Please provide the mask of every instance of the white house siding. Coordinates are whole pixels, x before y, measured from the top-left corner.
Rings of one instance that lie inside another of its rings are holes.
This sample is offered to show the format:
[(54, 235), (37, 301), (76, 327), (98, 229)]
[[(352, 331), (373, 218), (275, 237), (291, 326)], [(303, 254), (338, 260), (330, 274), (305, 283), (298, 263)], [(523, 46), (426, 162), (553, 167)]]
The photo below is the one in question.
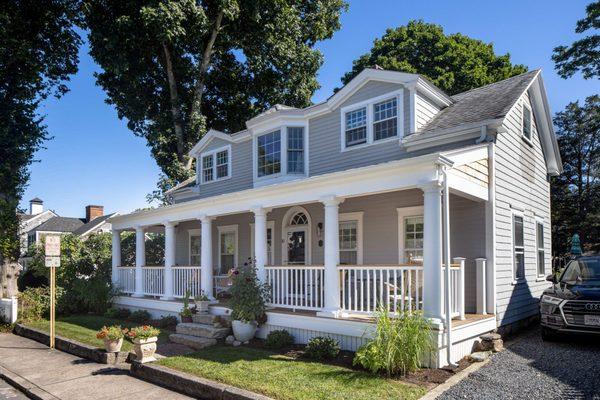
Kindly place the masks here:
[[(551, 243), (550, 216), (550, 190), (544, 157), (535, 123), (535, 115), (532, 124), (532, 146), (521, 137), (522, 101), (529, 103), (529, 97), (526, 92), (505, 119), (504, 127), (506, 131), (498, 134), (495, 149), (496, 241), (497, 316), (499, 325), (506, 325), (538, 313), (538, 300), (541, 292), (550, 284), (537, 276), (536, 225), (536, 217), (544, 219), (544, 239), (546, 272), (550, 272)], [(524, 212), (525, 279), (516, 285), (513, 282), (512, 217), (512, 209)]]
[(428, 122), (432, 120), (435, 115), (440, 111), (440, 107), (434, 103), (424, 95), (417, 90), (415, 105), (416, 121), (416, 130), (418, 131), (425, 126)]

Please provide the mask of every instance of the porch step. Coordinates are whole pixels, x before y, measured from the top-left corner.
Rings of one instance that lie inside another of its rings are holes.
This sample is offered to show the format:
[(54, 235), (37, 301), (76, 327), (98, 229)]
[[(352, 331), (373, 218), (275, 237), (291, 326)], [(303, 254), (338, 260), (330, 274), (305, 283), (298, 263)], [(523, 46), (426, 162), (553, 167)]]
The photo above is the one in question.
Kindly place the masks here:
[(217, 328), (226, 328), (231, 327), (231, 321), (229, 316), (221, 316), (209, 314), (193, 314), (192, 317), (194, 323), (199, 324), (207, 325), (211, 325)]
[(200, 337), (183, 334), (178, 333), (174, 333), (169, 335), (169, 340), (174, 343), (182, 344), (196, 350), (199, 350), (216, 344), (217, 340), (213, 338)]
[(197, 337), (213, 339), (218, 339), (226, 337), (230, 333), (230, 328), (226, 327), (216, 327), (212, 325), (193, 323), (179, 323), (176, 327), (176, 333), (181, 334), (188, 335)]

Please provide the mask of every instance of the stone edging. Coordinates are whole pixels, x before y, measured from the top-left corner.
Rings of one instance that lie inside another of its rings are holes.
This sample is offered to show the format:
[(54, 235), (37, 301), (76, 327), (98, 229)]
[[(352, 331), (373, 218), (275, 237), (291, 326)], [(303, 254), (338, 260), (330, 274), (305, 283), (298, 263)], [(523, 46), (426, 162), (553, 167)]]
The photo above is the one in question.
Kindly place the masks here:
[(271, 398), (252, 392), (185, 373), (177, 371), (167, 367), (151, 364), (143, 364), (133, 361), (130, 370), (131, 375), (149, 382), (199, 399), (216, 400), (271, 400)]
[(489, 363), (491, 358), (489, 358), (482, 362), (476, 362), (472, 364), (463, 370), (452, 376), (445, 382), (435, 387), (424, 395), (420, 400), (433, 400), (451, 388), (470, 375)]
[[(129, 353), (122, 351), (118, 353), (108, 353), (101, 349), (69, 339), (59, 336), (55, 336), (55, 345), (56, 349), (102, 364), (114, 364), (121, 363), (126, 361)], [(49, 334), (45, 332), (20, 324), (16, 324), (14, 330), (15, 334), (31, 339), (49, 346)]]

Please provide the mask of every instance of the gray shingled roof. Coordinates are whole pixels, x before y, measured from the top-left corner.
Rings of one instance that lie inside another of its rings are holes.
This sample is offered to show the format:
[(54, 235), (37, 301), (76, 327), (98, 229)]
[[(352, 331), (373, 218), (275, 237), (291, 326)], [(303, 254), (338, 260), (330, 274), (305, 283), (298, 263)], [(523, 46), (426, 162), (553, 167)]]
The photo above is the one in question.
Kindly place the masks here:
[(26, 221), (30, 219), (35, 217), (35, 216), (39, 214), (30, 215), (32, 214), (18, 213), (17, 212), (18, 218), (22, 221)]
[(34, 231), (66, 232), (73, 232), (84, 224), (83, 220), (78, 218), (64, 217), (53, 217), (37, 227), (36, 227)]
[(76, 235), (81, 235), (99, 226), (105, 222), (107, 220), (115, 214), (113, 213), (114, 214), (109, 214), (98, 217), (89, 222), (86, 223), (81, 226), (73, 231), (71, 232)]
[(477, 122), (496, 119), (503, 118), (539, 72), (539, 70), (533, 70), (504, 80), (452, 96), (455, 103), (442, 110), (418, 134), (419, 135), (434, 131), (446, 129)]

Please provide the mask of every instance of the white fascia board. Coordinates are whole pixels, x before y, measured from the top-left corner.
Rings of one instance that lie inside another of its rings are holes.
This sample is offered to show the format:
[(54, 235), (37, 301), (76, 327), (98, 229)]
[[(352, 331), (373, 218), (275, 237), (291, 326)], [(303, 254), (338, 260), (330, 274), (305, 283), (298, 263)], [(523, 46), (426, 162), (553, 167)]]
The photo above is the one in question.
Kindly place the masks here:
[(431, 83), (425, 79), (419, 76), (416, 83), (416, 87), (418, 91), (422, 93), (427, 97), (432, 100), (438, 105), (442, 107), (446, 107), (454, 103), (454, 102), (448, 95)]
[(242, 141), (250, 137), (248, 132), (246, 130), (240, 131), (232, 134), (228, 134), (214, 129), (210, 129), (198, 143), (190, 150), (188, 154), (192, 157), (196, 156), (215, 138), (221, 139), (231, 143), (237, 143)]
[(489, 200), (489, 191), (487, 186), (482, 186), (475, 183), (469, 181), (459, 176), (455, 175), (449, 172), (447, 175), (448, 180), (448, 184), (451, 192), (470, 199), (478, 201), (485, 201)]
[(441, 154), (453, 161), (453, 166), (455, 167), (467, 164), (484, 159), (488, 158), (488, 143), (482, 143), (477, 145), (476, 145), (454, 150), (444, 152)]
[(438, 164), (453, 165), (447, 159), (438, 153), (434, 153), (421, 156), (338, 172), (311, 177), (300, 180), (275, 184), (176, 204), (155, 209), (142, 211), (120, 216), (111, 220), (114, 229), (127, 229), (137, 225), (147, 226), (160, 223), (166, 219), (180, 221), (197, 219), (202, 214), (213, 216), (233, 214), (245, 212), (257, 206), (273, 208), (318, 201), (326, 195), (332, 195), (342, 197), (353, 197), (419, 187), (438, 179)]
[(501, 126), (504, 119), (491, 119), (473, 123), (465, 124), (450, 128), (438, 130), (431, 133), (419, 134), (414, 134), (402, 139), (402, 145), (410, 152), (449, 143), (455, 142), (472, 138), (478, 138), (481, 134), (481, 128), (484, 126), (492, 129), (496, 129)]

